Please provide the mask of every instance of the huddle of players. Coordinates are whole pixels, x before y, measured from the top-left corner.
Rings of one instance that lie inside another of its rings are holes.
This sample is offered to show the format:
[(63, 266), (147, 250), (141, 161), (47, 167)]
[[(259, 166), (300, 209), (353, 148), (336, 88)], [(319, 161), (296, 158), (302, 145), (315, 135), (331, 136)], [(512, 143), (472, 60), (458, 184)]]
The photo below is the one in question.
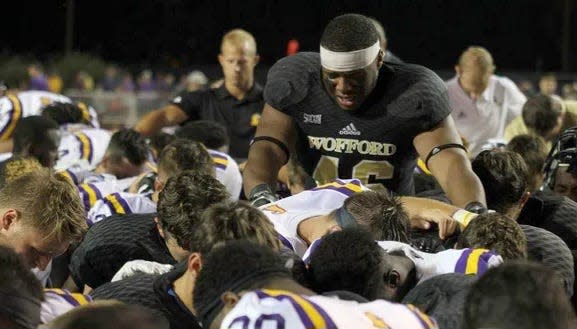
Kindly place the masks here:
[[(217, 128), (206, 123), (186, 125), (177, 132), (177, 139), (164, 135), (151, 138), (150, 146), (133, 130), (120, 130), (107, 138), (92, 133), (98, 127), (77, 126), (88, 118), (78, 107), (56, 103), (40, 112), (45, 120), (13, 117), (14, 157), (3, 164), (5, 185), (0, 191), (4, 242), (28, 260), (28, 268), (37, 268), (37, 277), (50, 266), (52, 257), (63, 253), (73, 241), (81, 240), (70, 256), (70, 290), (84, 290), (89, 296), (62, 290), (42, 291), (9, 249), (1, 248), (10, 272), (3, 275), (0, 320), (28, 329), (41, 322), (52, 328), (78, 328), (85, 319), (107, 325), (184, 328), (258, 328), (266, 327), (315, 328), (423, 328), (540, 327), (546, 324), (561, 328), (572, 328), (576, 322), (567, 297), (573, 293), (575, 273), (569, 247), (576, 235), (570, 222), (556, 217), (535, 219), (534, 213), (524, 212), (527, 202), (523, 161), (510, 152), (485, 152), (475, 159), (472, 168), (483, 184), (488, 207), (499, 212), (480, 215), (430, 199), (395, 197), (388, 192), (371, 192), (357, 179), (335, 181), (256, 208), (236, 200), (240, 192), (240, 173), (231, 158), (214, 150), (226, 145), (226, 139), (210, 145)], [(60, 154), (59, 165), (45, 148), (36, 151), (28, 138), (53, 137)], [(54, 174), (39, 168), (21, 156), (34, 156), (45, 166), (55, 163), (62, 173)], [(124, 305), (97, 302), (112, 299), (149, 308), (148, 314)], [(529, 257), (550, 267), (515, 262)], [(415, 228), (431, 227), (433, 222), (439, 231), (431, 234)], [(18, 109), (18, 99), (11, 97), (12, 109)], [(530, 223), (535, 226), (520, 225), (510, 219)], [(79, 305), (90, 304), (93, 298), (94, 304), (69, 311)], [(225, 175), (230, 167), (235, 175)], [(344, 97), (345, 105), (354, 101)]]

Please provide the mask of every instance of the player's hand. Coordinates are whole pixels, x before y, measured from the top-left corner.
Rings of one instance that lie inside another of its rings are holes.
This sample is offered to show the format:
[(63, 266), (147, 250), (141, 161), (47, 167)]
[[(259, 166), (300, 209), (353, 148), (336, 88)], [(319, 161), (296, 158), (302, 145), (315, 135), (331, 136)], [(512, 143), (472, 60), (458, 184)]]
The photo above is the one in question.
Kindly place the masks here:
[(459, 226), (458, 222), (451, 217), (444, 214), (439, 210), (435, 209), (428, 209), (415, 216), (410, 219), (411, 227), (426, 230), (430, 229), (433, 223), (437, 225), (439, 230), (439, 238), (443, 240), (450, 236), (454, 234)]

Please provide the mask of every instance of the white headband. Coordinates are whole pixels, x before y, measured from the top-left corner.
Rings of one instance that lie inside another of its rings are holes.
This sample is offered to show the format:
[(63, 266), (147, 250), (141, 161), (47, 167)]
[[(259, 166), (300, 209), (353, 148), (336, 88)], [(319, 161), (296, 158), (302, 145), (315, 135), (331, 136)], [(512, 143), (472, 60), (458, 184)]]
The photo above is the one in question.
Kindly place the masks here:
[(321, 46), (320, 49), (321, 66), (331, 71), (342, 72), (352, 71), (364, 68), (372, 63), (378, 55), (380, 48), (380, 43), (378, 39), (373, 45), (364, 49), (346, 52), (337, 52), (329, 50)]

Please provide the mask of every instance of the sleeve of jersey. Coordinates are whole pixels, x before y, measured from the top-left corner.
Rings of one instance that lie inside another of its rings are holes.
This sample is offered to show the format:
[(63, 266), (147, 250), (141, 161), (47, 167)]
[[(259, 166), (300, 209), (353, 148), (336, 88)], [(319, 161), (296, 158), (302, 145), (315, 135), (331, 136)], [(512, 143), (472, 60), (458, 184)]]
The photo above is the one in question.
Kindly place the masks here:
[(304, 99), (308, 92), (309, 84), (309, 75), (303, 66), (303, 54), (298, 54), (292, 56), (286, 57), (280, 60), (269, 70), (263, 95), (265, 102), (274, 108), (280, 111), (288, 114), (291, 106), (300, 102)]
[(17, 122), (22, 118), (23, 112), (22, 105), (19, 99), (14, 95), (9, 95), (4, 97), (0, 98), (0, 140), (7, 140), (12, 137)]
[(79, 306), (89, 304), (93, 299), (89, 296), (77, 293), (72, 293), (66, 290), (60, 289), (45, 289), (44, 300), (41, 305), (41, 319), (42, 323), (47, 323), (59, 316)]
[(172, 99), (170, 103), (178, 107), (187, 114), (189, 120), (196, 120), (200, 119), (200, 110), (202, 103), (203, 95), (208, 91), (204, 91), (186, 92), (186, 91)]
[(475, 249), (465, 248), (456, 263), (454, 272), (457, 273), (481, 275), (485, 273), (489, 269), (501, 265), (503, 261), (502, 257), (493, 252), (486, 249)]
[(419, 127), (421, 131), (428, 131), (435, 127), (451, 113), (451, 109), (448, 96), (447, 88), (444, 82), (431, 70), (423, 68), (423, 72), (419, 74), (420, 80), (411, 87), (412, 92), (417, 96), (418, 94), (419, 103), (416, 110), (416, 116), (422, 119), (419, 122), (421, 126)]

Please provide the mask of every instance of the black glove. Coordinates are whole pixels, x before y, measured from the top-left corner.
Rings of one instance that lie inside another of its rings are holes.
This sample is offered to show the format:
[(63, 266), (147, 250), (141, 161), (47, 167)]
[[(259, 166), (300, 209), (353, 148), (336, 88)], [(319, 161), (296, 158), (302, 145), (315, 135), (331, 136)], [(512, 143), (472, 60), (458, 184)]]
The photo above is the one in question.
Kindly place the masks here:
[(270, 203), (277, 201), (278, 199), (271, 187), (267, 184), (259, 184), (250, 191), (248, 198), (249, 201), (253, 206), (258, 207)]

